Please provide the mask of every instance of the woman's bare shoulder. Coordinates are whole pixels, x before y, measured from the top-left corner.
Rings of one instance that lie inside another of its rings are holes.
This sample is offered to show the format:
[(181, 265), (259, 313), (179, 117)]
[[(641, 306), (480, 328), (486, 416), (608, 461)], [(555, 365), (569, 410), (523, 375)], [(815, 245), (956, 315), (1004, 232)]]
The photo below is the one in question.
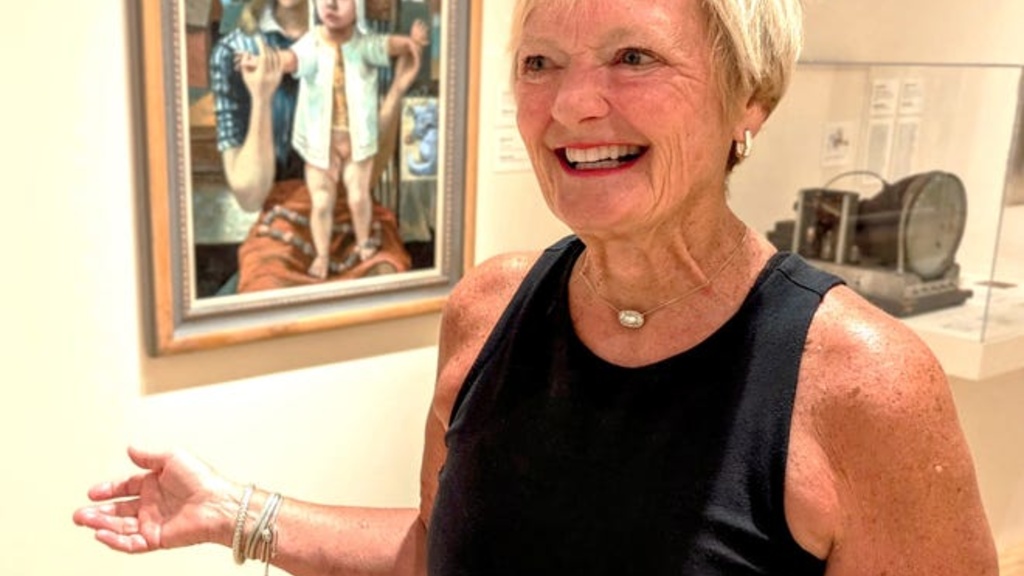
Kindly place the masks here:
[(438, 374), (436, 395), (441, 397), (443, 406), (453, 402), (462, 381), (481, 349), (528, 272), (540, 253), (517, 252), (504, 254), (490, 258), (475, 267), (464, 276), (452, 291), (443, 309), (439, 343)]
[(904, 323), (873, 306), (847, 287), (838, 287), (827, 293), (810, 327), (802, 365), (795, 421), (797, 433), (804, 431), (823, 455), (838, 514), (832, 527), (832, 552), (829, 556), (830, 573), (987, 574), (992, 560), (991, 543), (980, 501), (973, 464), (959, 422), (950, 387), (941, 365), (925, 343)]
[(947, 402), (949, 398), (948, 382), (938, 360), (919, 336), (904, 323), (879, 309), (847, 287), (839, 285), (826, 294), (811, 324), (806, 343), (801, 371), (801, 398), (815, 406), (815, 414), (822, 418), (836, 417), (848, 422), (854, 413), (871, 418), (874, 423), (911, 423), (920, 419), (921, 411), (929, 411), (937, 401)]
[(866, 386), (871, 388), (866, 393), (874, 392), (882, 396), (897, 392), (900, 386), (926, 386), (938, 379), (945, 386), (945, 379), (940, 364), (925, 343), (904, 323), (881, 310), (844, 285), (827, 292), (812, 322), (806, 343), (805, 358), (819, 363), (834, 376), (821, 380), (829, 386), (822, 392), (835, 394)]
[(478, 337), (489, 333), (510, 301), (540, 253), (532, 252), (517, 252), (499, 255), (482, 262), (467, 273), (454, 288), (445, 305), (442, 318), (442, 338), (453, 337), (459, 340), (465, 337)]

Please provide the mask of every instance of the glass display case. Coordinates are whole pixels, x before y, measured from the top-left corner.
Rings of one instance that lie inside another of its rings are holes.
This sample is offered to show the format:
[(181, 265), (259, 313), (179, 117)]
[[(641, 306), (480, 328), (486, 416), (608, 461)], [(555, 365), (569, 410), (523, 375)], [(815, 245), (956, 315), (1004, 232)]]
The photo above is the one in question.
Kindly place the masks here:
[(815, 265), (841, 276), (856, 291), (912, 327), (932, 347), (950, 376), (980, 380), (1024, 366), (1024, 251), (1024, 120), (1022, 116), (1024, 69), (1019, 66), (801, 62), (788, 93), (756, 139), (752, 156), (732, 174), (729, 185), (730, 203), (744, 219), (782, 249), (798, 252)]

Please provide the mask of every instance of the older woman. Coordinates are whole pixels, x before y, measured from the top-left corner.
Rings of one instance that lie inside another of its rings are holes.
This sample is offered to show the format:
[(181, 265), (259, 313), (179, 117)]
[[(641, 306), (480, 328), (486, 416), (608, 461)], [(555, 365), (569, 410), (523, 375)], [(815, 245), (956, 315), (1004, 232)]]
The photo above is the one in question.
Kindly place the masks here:
[(942, 372), (928, 350), (902, 326), (794, 255), (778, 254), (729, 211), (725, 181), (732, 167), (750, 152), (753, 139), (781, 96), (797, 54), (800, 34), (799, 0), (748, 3), (729, 0), (520, 0), (514, 21), (515, 87), (522, 132), (549, 208), (576, 233), (541, 253), (498, 257), (476, 268), (455, 290), (444, 313), (436, 394), (427, 424), (420, 510), (382, 510), (318, 506), (231, 484), (186, 455), (130, 453), (146, 474), (91, 490), (94, 501), (129, 496), (129, 503), (80, 509), (75, 518), (115, 550), (140, 551), (204, 541), (234, 544), (278, 538), (274, 564), (295, 574), (431, 573), (435, 574), (676, 574), (708, 575), (995, 574), (995, 557), (968, 453)]

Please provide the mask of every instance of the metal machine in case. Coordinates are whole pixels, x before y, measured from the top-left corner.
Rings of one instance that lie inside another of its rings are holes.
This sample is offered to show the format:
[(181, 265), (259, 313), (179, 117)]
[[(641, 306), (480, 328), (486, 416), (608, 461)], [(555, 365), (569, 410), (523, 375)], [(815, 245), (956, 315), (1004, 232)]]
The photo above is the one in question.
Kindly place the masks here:
[(865, 199), (855, 192), (824, 188), (802, 189), (798, 196), (795, 220), (779, 221), (768, 237), (778, 248), (795, 252), (842, 278), (852, 287), (877, 305), (896, 316), (906, 316), (963, 303), (973, 292), (960, 288), (960, 269), (955, 259), (966, 225), (967, 198), (961, 179), (950, 173), (934, 171), (906, 177), (891, 185), (878, 177), (883, 187), (877, 194)]
[(975, 380), (1024, 367), (1024, 228), (1024, 65), (884, 62), (800, 62), (786, 96), (756, 136), (753, 154), (730, 175), (728, 201), (737, 214), (781, 249), (797, 252), (810, 262), (843, 278), (851, 288), (904, 322), (931, 346), (949, 374)]

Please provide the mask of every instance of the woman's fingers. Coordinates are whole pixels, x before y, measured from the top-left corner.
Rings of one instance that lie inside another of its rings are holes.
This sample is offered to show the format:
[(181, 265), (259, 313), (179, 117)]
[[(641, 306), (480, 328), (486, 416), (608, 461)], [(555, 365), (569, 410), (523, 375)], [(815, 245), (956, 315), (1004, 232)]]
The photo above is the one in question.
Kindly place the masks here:
[(88, 490), (88, 497), (93, 501), (103, 501), (118, 498), (135, 497), (139, 495), (143, 483), (145, 479), (150, 473), (144, 473), (135, 475), (125, 480), (114, 482), (107, 482), (95, 485)]
[(87, 507), (76, 510), (73, 516), (73, 521), (78, 525), (98, 530), (102, 529), (123, 534), (129, 534), (138, 532), (139, 528), (138, 514), (141, 503), (136, 499), (114, 502), (96, 506)]
[(125, 518), (136, 520), (141, 506), (141, 501), (138, 499), (131, 499), (121, 501), (111, 502), (94, 507), (100, 514), (108, 515), (108, 517)]
[(140, 501), (134, 499), (78, 509), (74, 514), (73, 520), (78, 525), (93, 529), (97, 540), (115, 550), (130, 553), (146, 552), (156, 549), (158, 540), (152, 526), (144, 531), (138, 519)]
[(266, 49), (267, 59), (267, 64), (268, 70), (277, 73), (280, 69), (280, 58), (279, 51), (275, 48), (269, 47)]
[(106, 482), (95, 485), (90, 488), (87, 493), (89, 499), (93, 501), (102, 501), (114, 498), (119, 497), (116, 493), (124, 490), (123, 485), (127, 482), (124, 481), (120, 482)]
[(108, 530), (96, 530), (95, 535), (96, 539), (114, 550), (127, 553), (137, 553), (148, 552), (154, 549), (146, 539), (140, 533), (126, 534), (122, 534)]
[(237, 53), (234, 59), (235, 65), (235, 69), (243, 72), (252, 71), (258, 66), (259, 61), (259, 57), (248, 53)]
[(133, 463), (141, 468), (154, 471), (160, 471), (169, 457), (169, 454), (147, 451), (136, 447), (128, 446), (128, 454)]
[(107, 519), (98, 511), (96, 507), (85, 507), (75, 511), (73, 515), (73, 520), (76, 525), (82, 526), (94, 529), (98, 529), (107, 525)]

